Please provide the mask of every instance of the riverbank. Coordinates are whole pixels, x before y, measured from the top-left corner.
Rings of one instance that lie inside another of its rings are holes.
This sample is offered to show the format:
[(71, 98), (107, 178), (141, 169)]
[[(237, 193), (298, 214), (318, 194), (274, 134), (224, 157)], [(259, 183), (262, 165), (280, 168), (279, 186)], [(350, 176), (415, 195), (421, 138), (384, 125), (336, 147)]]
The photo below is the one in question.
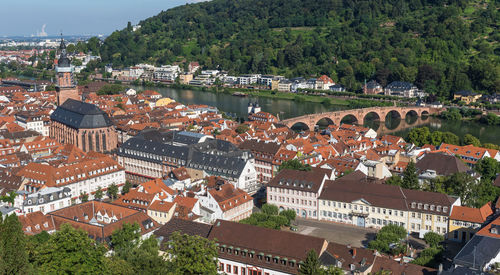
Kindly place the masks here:
[[(224, 94), (242, 96), (246, 95), (254, 97), (274, 99), (291, 100), (297, 102), (303, 102), (318, 103), (327, 106), (344, 106), (351, 109), (360, 108), (382, 106), (391, 106), (395, 104), (393, 102), (374, 99), (354, 97), (350, 98), (345, 98), (328, 94), (324, 95), (314, 94), (316, 95), (310, 95), (308, 91), (300, 91), (295, 93), (289, 92), (280, 92), (273, 90), (261, 89), (236, 88), (216, 86), (209, 87), (205, 86), (197, 86), (182, 84), (166, 84), (160, 83), (146, 82), (139, 86), (150, 88), (167, 88), (189, 90)], [(404, 106), (408, 104), (399, 102), (398, 105)]]

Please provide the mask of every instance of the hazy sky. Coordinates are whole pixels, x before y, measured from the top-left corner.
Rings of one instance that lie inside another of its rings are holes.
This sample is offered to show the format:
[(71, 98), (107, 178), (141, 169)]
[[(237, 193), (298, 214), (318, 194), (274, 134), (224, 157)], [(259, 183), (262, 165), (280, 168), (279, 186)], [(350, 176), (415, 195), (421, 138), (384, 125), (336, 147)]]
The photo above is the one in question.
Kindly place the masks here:
[(0, 10), (0, 36), (11, 36), (15, 35), (24, 36), (29, 36), (41, 31), (43, 25), (46, 25), (45, 30), (48, 35), (57, 35), (61, 31), (65, 34), (109, 34), (115, 30), (124, 28), (129, 20), (135, 25), (141, 20), (157, 14), (161, 11), (180, 5), (193, 2), (199, 2), (199, 0), (1, 0), (2, 4)]

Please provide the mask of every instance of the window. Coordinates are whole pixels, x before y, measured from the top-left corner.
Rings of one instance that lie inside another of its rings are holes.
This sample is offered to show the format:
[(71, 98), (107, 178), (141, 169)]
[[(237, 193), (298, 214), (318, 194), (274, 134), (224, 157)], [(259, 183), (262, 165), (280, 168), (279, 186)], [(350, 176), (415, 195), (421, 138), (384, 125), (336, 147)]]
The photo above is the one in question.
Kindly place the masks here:
[(246, 275), (246, 270), (243, 266), (241, 269), (241, 275)]
[(226, 268), (226, 272), (229, 273), (231, 272), (231, 265), (227, 264)]
[(220, 263), (219, 270), (224, 271), (224, 263)]
[(238, 274), (238, 266), (233, 266), (233, 272), (234, 274)]

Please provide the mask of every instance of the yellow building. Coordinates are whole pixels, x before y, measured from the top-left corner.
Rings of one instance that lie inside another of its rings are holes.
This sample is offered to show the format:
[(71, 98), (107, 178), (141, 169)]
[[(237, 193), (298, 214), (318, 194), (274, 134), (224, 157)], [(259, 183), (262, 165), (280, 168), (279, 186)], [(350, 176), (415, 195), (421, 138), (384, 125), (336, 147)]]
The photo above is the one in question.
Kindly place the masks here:
[(319, 220), (338, 222), (350, 224), (361, 227), (381, 228), (389, 224), (394, 224), (404, 227), (409, 233), (418, 233), (421, 238), (428, 231), (445, 235), (448, 231), (448, 219), (452, 206), (461, 202), (444, 194), (405, 189), (396, 186), (373, 183), (369, 183), (365, 180), (356, 176), (356, 171), (333, 182), (324, 183), (326, 187), (318, 199)]
[(193, 80), (193, 74), (191, 73), (183, 73), (185, 74), (180, 74), (179, 76), (179, 80), (181, 84), (189, 84), (190, 81)]
[(173, 102), (174, 102), (176, 101), (170, 98), (162, 98), (158, 100), (157, 100), (155, 104), (156, 107), (166, 106), (167, 105)]
[(280, 81), (277, 79), (273, 79), (271, 82), (271, 90), (277, 90), (279, 89), (279, 85)]
[(473, 103), (480, 99), (483, 96), (480, 94), (469, 91), (459, 91), (454, 94), (454, 100), (457, 100), (465, 102), (467, 104)]
[(162, 201), (157, 200), (153, 202), (150, 206), (147, 211), (148, 216), (149, 216), (157, 222), (161, 224), (164, 224), (168, 222), (173, 217), (176, 207), (177, 204), (172, 202)]
[(470, 240), (473, 236), (481, 227), (488, 217), (493, 214), (491, 203), (488, 203), (480, 208), (473, 208), (462, 206), (454, 206), (449, 220), (449, 230), (448, 239), (461, 242), (466, 242)]

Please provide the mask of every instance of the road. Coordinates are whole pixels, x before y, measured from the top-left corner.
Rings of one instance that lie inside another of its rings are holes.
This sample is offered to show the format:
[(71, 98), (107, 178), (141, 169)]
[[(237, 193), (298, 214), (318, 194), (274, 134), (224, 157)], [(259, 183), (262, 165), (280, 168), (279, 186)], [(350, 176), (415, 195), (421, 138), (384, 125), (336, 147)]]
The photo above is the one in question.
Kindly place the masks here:
[(355, 247), (363, 247), (367, 246), (368, 242), (374, 239), (376, 234), (377, 230), (368, 228), (363, 228), (355, 226), (343, 224), (328, 222), (313, 220), (308, 220), (300, 218), (297, 218), (296, 223), (298, 226), (298, 233), (313, 236), (324, 238), (329, 241), (347, 245), (349, 244)]

